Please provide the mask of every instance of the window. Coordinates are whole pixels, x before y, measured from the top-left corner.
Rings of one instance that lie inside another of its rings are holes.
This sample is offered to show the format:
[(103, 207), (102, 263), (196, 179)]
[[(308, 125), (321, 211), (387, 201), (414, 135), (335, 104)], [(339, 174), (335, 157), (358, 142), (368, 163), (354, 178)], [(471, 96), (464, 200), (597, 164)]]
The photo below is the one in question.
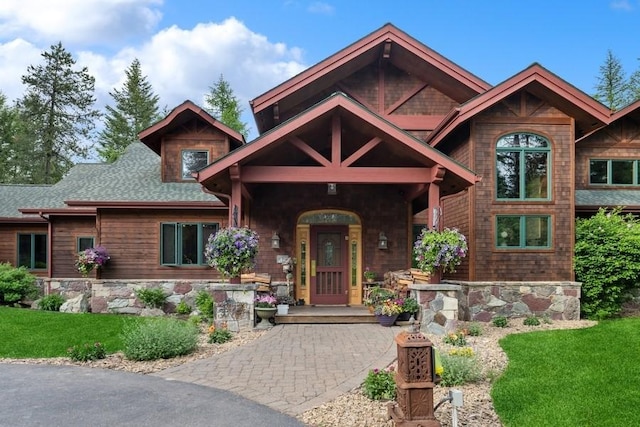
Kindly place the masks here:
[(204, 150), (182, 150), (182, 179), (194, 179), (191, 175), (192, 172), (197, 171), (205, 167), (208, 163), (208, 159), (209, 155), (208, 151)]
[(496, 237), (497, 247), (510, 249), (517, 248), (526, 248), (530, 249), (549, 248), (551, 245), (550, 220), (549, 216), (544, 216), (524, 215), (520, 216), (514, 215), (500, 215), (496, 217)]
[(591, 159), (589, 166), (589, 180), (590, 184), (615, 185), (640, 185), (640, 160), (627, 159), (623, 160), (601, 159)]
[(77, 240), (77, 246), (76, 250), (77, 252), (81, 252), (87, 249), (95, 247), (94, 246), (94, 237), (78, 237)]
[(23, 266), (29, 269), (47, 269), (47, 234), (18, 234), (18, 267)]
[(548, 200), (550, 196), (550, 184), (551, 180), (549, 176), (550, 152), (550, 144), (546, 139), (538, 135), (525, 133), (517, 133), (504, 136), (499, 139), (496, 146), (497, 194), (497, 199), (522, 200)]
[(166, 265), (205, 265), (206, 261), (204, 258), (204, 249), (210, 235), (215, 233), (218, 229), (218, 224), (212, 223), (161, 223), (161, 264)]

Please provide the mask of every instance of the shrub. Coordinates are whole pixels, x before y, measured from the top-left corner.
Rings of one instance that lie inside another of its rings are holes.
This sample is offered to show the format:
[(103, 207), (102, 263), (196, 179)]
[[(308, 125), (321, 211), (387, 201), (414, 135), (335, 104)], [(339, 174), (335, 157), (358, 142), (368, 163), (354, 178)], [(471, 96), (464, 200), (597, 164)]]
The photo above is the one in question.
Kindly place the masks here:
[(204, 317), (209, 318), (213, 318), (213, 298), (210, 293), (204, 290), (202, 290), (197, 293), (195, 300), (195, 303), (197, 308)]
[(523, 321), (523, 325), (530, 326), (539, 326), (541, 322), (540, 321), (536, 316), (527, 316)]
[(581, 313), (586, 318), (599, 320), (617, 315), (621, 310), (627, 292), (637, 286), (637, 278), (640, 274), (640, 221), (630, 214), (623, 215), (620, 208), (609, 210), (602, 208), (593, 217), (576, 220), (576, 240), (574, 252), (575, 281), (582, 282), (580, 303)]
[(51, 294), (46, 296), (45, 296), (38, 301), (38, 308), (42, 310), (51, 311), (59, 311), (60, 307), (66, 301), (61, 295), (57, 294)]
[(174, 319), (149, 319), (144, 322), (138, 322), (127, 327), (123, 334), (124, 355), (129, 359), (140, 361), (147, 360), (166, 359), (191, 353), (196, 349), (198, 340), (199, 330), (193, 323)]
[(35, 284), (36, 280), (35, 276), (29, 273), (25, 267), (14, 267), (8, 263), (0, 263), (0, 304), (13, 304), (23, 300), (36, 297), (38, 290)]
[(492, 323), (494, 326), (503, 328), (507, 327), (509, 323), (507, 318), (504, 316), (497, 316), (492, 319)]
[(445, 387), (458, 386), (468, 383), (476, 382), (481, 379), (481, 370), (476, 358), (463, 355), (442, 354), (441, 357), (441, 361), (443, 368), (440, 385)]
[(141, 300), (145, 307), (152, 308), (161, 308), (164, 306), (167, 297), (162, 289), (158, 288), (148, 288), (144, 289), (140, 289), (136, 291), (136, 296)]
[(470, 324), (467, 329), (467, 334), (470, 336), (478, 336), (482, 335), (482, 327), (479, 323), (475, 322), (471, 324)]
[(474, 352), (472, 348), (470, 347), (464, 347), (460, 348), (456, 348), (449, 350), (448, 354), (452, 356), (469, 357), (474, 357)]
[(233, 336), (229, 330), (225, 328), (217, 328), (213, 325), (211, 325), (208, 330), (208, 335), (209, 337), (208, 342), (211, 343), (221, 344), (227, 342), (231, 340)]
[(100, 342), (97, 342), (93, 344), (76, 345), (68, 349), (67, 352), (71, 360), (83, 362), (100, 359), (104, 359), (106, 356), (106, 351), (104, 347)]
[(367, 376), (364, 381), (363, 386), (363, 393), (369, 398), (373, 400), (393, 400), (396, 396), (396, 392), (395, 373), (391, 367), (383, 370), (375, 369), (369, 371)]
[(192, 307), (184, 301), (180, 301), (176, 307), (176, 313), (182, 315), (187, 315), (191, 313), (192, 309)]
[(460, 347), (466, 346), (467, 342), (463, 331), (458, 331), (455, 333), (451, 333), (443, 337), (443, 341), (444, 343)]

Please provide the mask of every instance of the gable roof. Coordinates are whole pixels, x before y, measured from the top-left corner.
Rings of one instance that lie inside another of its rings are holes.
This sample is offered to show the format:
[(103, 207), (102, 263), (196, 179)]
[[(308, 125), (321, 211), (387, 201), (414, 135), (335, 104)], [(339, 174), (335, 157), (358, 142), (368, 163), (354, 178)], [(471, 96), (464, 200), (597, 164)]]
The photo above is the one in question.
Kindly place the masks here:
[(140, 140), (157, 154), (160, 155), (161, 151), (161, 145), (163, 136), (179, 127), (185, 123), (195, 118), (202, 121), (226, 134), (230, 139), (232, 147), (238, 147), (245, 143), (244, 136), (211, 116), (208, 112), (187, 99), (181, 104), (173, 109), (166, 117), (138, 134)]
[(250, 103), (259, 132), (263, 132), (271, 128), (271, 118), (274, 114), (274, 104), (282, 111), (307, 99), (312, 95), (325, 91), (341, 79), (372, 63), (382, 60), (388, 60), (397, 67), (429, 82), (456, 101), (461, 103), (489, 89), (492, 86), (436, 52), (391, 24), (385, 24), (384, 26), (331, 56), (254, 99)]
[[(229, 168), (236, 165), (243, 165), (253, 161), (266, 151), (275, 149), (296, 135), (302, 129), (307, 129), (316, 124), (324, 125), (329, 117), (337, 115), (366, 129), (369, 134), (378, 138), (388, 144), (401, 148), (406, 153), (408, 149), (412, 154), (412, 160), (421, 164), (423, 168), (439, 165), (447, 169), (444, 180), (452, 186), (448, 188), (453, 192), (465, 188), (480, 180), (475, 174), (464, 166), (405, 131), (397, 127), (342, 93), (338, 92), (259, 137), (253, 141), (221, 158), (194, 174), (199, 182), (207, 186), (220, 179), (229, 181)], [(273, 175), (270, 179), (280, 182), (312, 182), (323, 183), (327, 181), (328, 170), (320, 163), (319, 165), (305, 168), (306, 174), (288, 178)], [(359, 167), (354, 169), (368, 173), (367, 180), (361, 182), (385, 182), (386, 177), (376, 173), (379, 169), (373, 168)], [(330, 170), (332, 182), (341, 183), (340, 172), (348, 167), (342, 166)], [(250, 173), (243, 169), (243, 180), (251, 181)], [(327, 158), (325, 163), (331, 162)], [(419, 176), (413, 179), (419, 180)]]
[(609, 109), (605, 106), (535, 62), (524, 70), (505, 81), (454, 109), (432, 134), (426, 139), (432, 146), (436, 146), (460, 125), (483, 111), (493, 106), (519, 91), (526, 90), (538, 97), (547, 101), (576, 120), (576, 139), (583, 137), (605, 126), (609, 121)]

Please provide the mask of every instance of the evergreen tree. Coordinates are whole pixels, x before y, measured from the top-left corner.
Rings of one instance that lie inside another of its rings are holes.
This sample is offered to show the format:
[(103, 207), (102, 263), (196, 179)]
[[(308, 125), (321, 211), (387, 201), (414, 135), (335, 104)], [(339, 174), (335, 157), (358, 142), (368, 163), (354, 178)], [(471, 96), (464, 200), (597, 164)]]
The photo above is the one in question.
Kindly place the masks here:
[(629, 79), (629, 94), (631, 102), (636, 102), (634, 101), (640, 100), (640, 69), (638, 69), (632, 73)]
[(11, 183), (16, 182), (15, 178), (20, 168), (18, 164), (17, 151), (18, 147), (17, 144), (16, 135), (18, 132), (18, 114), (16, 109), (8, 105), (6, 96), (0, 91), (0, 183)]
[(604, 64), (600, 66), (600, 75), (597, 79), (597, 83), (595, 87), (596, 91), (594, 98), (609, 107), (612, 111), (616, 111), (627, 105), (631, 100), (629, 92), (629, 84), (626, 79), (626, 75), (622, 67), (620, 60), (615, 56), (611, 50), (608, 50)]
[(127, 78), (121, 90), (115, 89), (109, 93), (115, 102), (115, 106), (107, 106), (105, 128), (99, 133), (99, 145), (98, 152), (105, 161), (112, 162), (116, 160), (130, 143), (138, 140), (138, 133), (147, 128), (160, 118), (158, 105), (159, 97), (153, 92), (151, 84), (147, 80), (146, 76), (142, 76), (139, 60), (135, 58), (125, 73)]
[(241, 134), (246, 138), (248, 134), (248, 124), (241, 121), (241, 115), (243, 111), (228, 82), (224, 80), (223, 75), (220, 75), (219, 79), (214, 86), (210, 87), (210, 92), (206, 95), (205, 100), (207, 105), (205, 108), (209, 111), (212, 116), (227, 126), (235, 130)]
[(22, 129), (20, 137), (21, 141), (27, 141), (32, 147), (30, 154), (29, 171), (24, 171), (25, 175), (30, 175), (30, 183), (54, 183), (62, 178), (78, 157), (83, 158), (87, 157), (91, 134), (95, 127), (95, 120), (99, 117), (99, 113), (93, 106), (95, 102), (94, 93), (95, 80), (85, 67), (80, 70), (74, 70), (75, 61), (60, 43), (51, 46), (51, 50), (43, 53), (44, 65), (29, 66), (26, 75), (22, 76), (22, 83), (26, 85), (25, 96), (17, 102), (22, 121), (29, 124)]

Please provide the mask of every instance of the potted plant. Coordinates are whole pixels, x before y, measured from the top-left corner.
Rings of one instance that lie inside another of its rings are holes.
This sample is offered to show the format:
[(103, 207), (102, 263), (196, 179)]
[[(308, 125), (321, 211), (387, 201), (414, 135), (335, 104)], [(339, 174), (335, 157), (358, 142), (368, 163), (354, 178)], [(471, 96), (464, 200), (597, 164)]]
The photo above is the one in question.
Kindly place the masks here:
[(376, 286), (370, 289), (368, 294), (363, 301), (365, 306), (369, 307), (370, 311), (373, 313), (376, 306), (380, 305), (384, 301), (395, 297), (396, 295), (394, 291), (390, 289), (378, 286)]
[(369, 266), (368, 268), (367, 266), (366, 268), (363, 274), (364, 274), (364, 277), (367, 283), (371, 283), (376, 279), (377, 275), (378, 274), (374, 271), (370, 270)]
[(259, 237), (256, 232), (246, 227), (229, 227), (222, 228), (215, 233), (209, 236), (208, 241), (205, 247), (205, 257), (208, 264), (220, 272), (224, 278), (229, 278), (232, 283), (240, 283), (240, 277), (241, 273), (253, 269), (258, 251)]
[(379, 323), (383, 326), (392, 326), (395, 322), (398, 316), (402, 311), (401, 302), (402, 301), (394, 298), (390, 298), (383, 301), (379, 304), (375, 306), (374, 312)]
[(293, 298), (289, 296), (283, 296), (277, 298), (277, 307), (276, 305), (278, 315), (284, 315), (288, 314), (290, 305), (294, 304)]
[(95, 270), (105, 265), (110, 258), (106, 249), (102, 246), (95, 246), (97, 247), (89, 248), (79, 253), (75, 265), (79, 272), (85, 277), (95, 268)]
[(276, 323), (270, 320), (275, 316), (277, 310), (276, 306), (277, 302), (277, 298), (270, 293), (264, 293), (257, 296), (254, 302), (254, 309), (260, 321), (258, 324), (260, 329), (264, 329), (269, 327), (269, 323)]
[(412, 315), (417, 319), (417, 314), (419, 310), (419, 306), (418, 302), (415, 298), (411, 297), (406, 298), (402, 299), (402, 303), (401, 305), (402, 311), (396, 320), (401, 321), (409, 321)]
[(429, 273), (437, 279), (439, 279), (439, 275), (444, 272), (455, 272), (456, 267), (461, 264), (463, 258), (467, 255), (468, 247), (466, 237), (454, 228), (446, 228), (441, 231), (424, 228), (414, 244), (413, 253), (417, 266), (421, 271)]

